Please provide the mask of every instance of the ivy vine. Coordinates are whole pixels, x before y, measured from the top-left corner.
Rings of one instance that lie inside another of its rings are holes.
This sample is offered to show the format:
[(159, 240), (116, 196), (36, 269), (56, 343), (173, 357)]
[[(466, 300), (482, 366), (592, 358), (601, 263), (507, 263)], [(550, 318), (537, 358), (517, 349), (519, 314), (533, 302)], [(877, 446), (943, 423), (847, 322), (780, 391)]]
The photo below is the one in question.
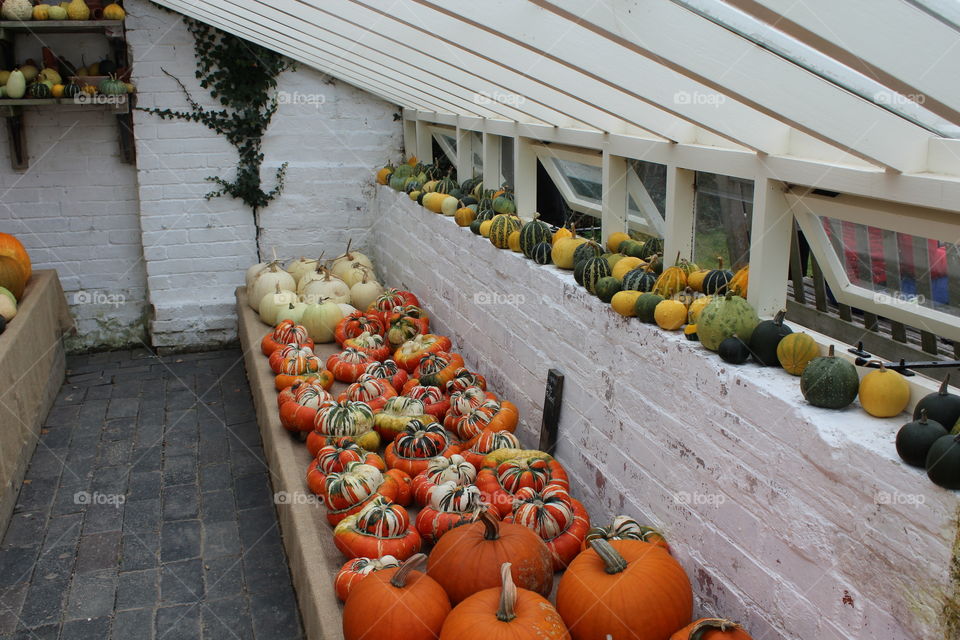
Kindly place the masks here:
[(276, 172), (274, 187), (268, 191), (263, 190), (260, 171), (263, 160), (262, 139), (278, 107), (276, 91), (278, 75), (294, 67), (294, 63), (284, 56), (183, 15), (184, 21), (195, 40), (197, 70), (195, 74), (200, 83), (224, 108), (220, 110), (207, 109), (197, 102), (180, 79), (163, 69), (164, 73), (174, 79), (182, 89), (192, 110), (187, 111), (153, 108), (140, 109), (166, 119), (178, 119), (200, 123), (225, 138), (237, 150), (239, 158), (234, 179), (229, 181), (219, 176), (208, 176), (207, 180), (219, 187), (205, 195), (207, 199), (228, 195), (241, 200), (253, 209), (255, 218), (259, 209), (265, 207), (282, 192), (288, 162), (283, 163)]

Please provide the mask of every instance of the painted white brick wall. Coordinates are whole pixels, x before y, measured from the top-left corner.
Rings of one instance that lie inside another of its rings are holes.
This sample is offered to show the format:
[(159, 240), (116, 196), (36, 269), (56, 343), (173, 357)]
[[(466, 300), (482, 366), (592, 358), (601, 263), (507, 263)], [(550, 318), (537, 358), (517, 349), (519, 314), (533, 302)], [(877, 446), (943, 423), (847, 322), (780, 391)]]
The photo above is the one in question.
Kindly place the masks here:
[[(77, 336), (67, 338), (68, 349), (100, 348), (137, 343), (146, 339), (144, 312), (146, 293), (146, 279), (141, 250), (135, 167), (120, 161), (116, 118), (107, 111), (77, 107), (52, 108), (28, 107), (24, 109), (29, 169), (21, 173), (11, 169), (8, 135), (0, 135), (0, 230), (16, 235), (28, 249), (35, 269), (57, 269), (77, 328)], [(79, 61), (81, 53), (89, 62), (103, 56), (106, 46), (105, 41), (75, 38), (62, 51), (69, 59)], [(38, 43), (18, 37), (16, 50), (25, 52), (20, 61), (29, 56), (40, 59)]]
[[(253, 212), (234, 198), (204, 199), (214, 186), (205, 179), (211, 175), (234, 176), (236, 152), (225, 140), (198, 123), (164, 120), (140, 111), (135, 116), (144, 253), (154, 318), (151, 327), (154, 345), (168, 347), (216, 344), (235, 339), (234, 287), (242, 284), (245, 269), (258, 260)], [(398, 155), (402, 142), (401, 125), (392, 119), (396, 107), (301, 65), (296, 72), (283, 73), (278, 86), (283, 101), (264, 140), (262, 176), (269, 191), (277, 167), (289, 161), (284, 193), (260, 213), (262, 255), (288, 258), (300, 255), (335, 255), (351, 236), (355, 246), (364, 247), (373, 219), (369, 208), (374, 193), (370, 167)], [(164, 70), (179, 78), (201, 105), (219, 107), (195, 79), (194, 40), (179, 17), (142, 0), (128, 5), (127, 35), (134, 55), (133, 80), (138, 87), (140, 107), (187, 109), (186, 101), (178, 85)]]
[[(495, 390), (518, 404), (522, 418), (519, 434), (526, 443), (536, 442), (547, 369), (554, 366), (566, 374), (558, 456), (572, 475), (574, 489), (599, 522), (623, 511), (662, 529), (694, 584), (698, 613), (720, 614), (744, 622), (755, 638), (909, 640), (947, 637), (941, 625), (945, 599), (954, 595), (948, 574), (957, 530), (957, 495), (934, 487), (923, 474), (900, 463), (891, 444), (901, 420), (876, 420), (855, 407), (839, 412), (812, 408), (801, 399), (797, 378), (751, 365), (731, 367), (684, 338), (618, 315), (575, 283), (570, 272), (536, 265), (519, 254), (498, 250), (446, 218), (432, 214), (385, 187), (378, 188), (380, 224), (374, 229), (376, 264), (386, 282), (411, 287), (426, 304), (436, 331), (449, 335), (469, 365), (484, 373)], [(478, 305), (477, 294), (503, 303)]]

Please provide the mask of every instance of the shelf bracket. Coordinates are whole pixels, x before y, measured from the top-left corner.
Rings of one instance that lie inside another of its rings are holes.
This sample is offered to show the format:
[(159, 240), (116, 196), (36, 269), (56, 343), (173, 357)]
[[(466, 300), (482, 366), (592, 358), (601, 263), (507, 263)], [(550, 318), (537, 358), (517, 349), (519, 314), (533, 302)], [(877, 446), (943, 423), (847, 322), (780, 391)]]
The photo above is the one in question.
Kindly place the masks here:
[(14, 171), (21, 172), (26, 171), (29, 167), (29, 159), (27, 154), (25, 126), (23, 120), (23, 113), (21, 108), (12, 106), (8, 107), (4, 107), (0, 114), (6, 119), (8, 132), (11, 165)]

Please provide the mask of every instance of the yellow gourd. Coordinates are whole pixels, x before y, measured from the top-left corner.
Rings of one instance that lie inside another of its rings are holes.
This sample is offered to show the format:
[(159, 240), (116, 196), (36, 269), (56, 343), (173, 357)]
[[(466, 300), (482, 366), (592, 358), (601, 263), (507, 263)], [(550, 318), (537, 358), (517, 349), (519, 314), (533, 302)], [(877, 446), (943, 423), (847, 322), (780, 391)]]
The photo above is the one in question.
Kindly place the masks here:
[(41, 4), (33, 7), (32, 13), (32, 17), (34, 20), (43, 21), (49, 19), (49, 5)]
[(618, 252), (619, 247), (622, 242), (630, 239), (629, 233), (621, 232), (614, 232), (608, 237), (606, 245), (608, 252), (613, 253)]
[(469, 227), (477, 215), (474, 210), (468, 207), (462, 207), (455, 212), (454, 219), (457, 225), (461, 227)]
[(570, 229), (566, 227), (560, 227), (553, 235), (552, 240), (552, 244), (556, 245), (557, 242), (562, 239), (575, 237), (575, 232)]
[(518, 230), (510, 233), (508, 237), (508, 248), (515, 252), (521, 252), (520, 241), (520, 231)]
[(612, 276), (622, 280), (627, 273), (637, 268), (645, 266), (646, 264), (641, 258), (627, 256), (629, 257), (620, 258), (612, 268)]
[(728, 290), (739, 296), (746, 298), (748, 293), (749, 270), (749, 266), (745, 266), (736, 272), (728, 285)]
[(109, 20), (123, 20), (125, 17), (125, 10), (119, 5), (115, 3), (106, 6), (103, 10), (103, 18)]
[(898, 415), (907, 407), (910, 399), (910, 387), (906, 380), (900, 373), (886, 368), (879, 362), (880, 368), (867, 373), (860, 381), (859, 392), (859, 398), (861, 405), (867, 413), (875, 417), (886, 418)]
[(90, 17), (90, 9), (83, 0), (71, 0), (67, 8), (67, 15), (70, 20), (88, 20)]
[(573, 269), (574, 265), (574, 253), (577, 247), (586, 242), (587, 238), (577, 237), (567, 237), (556, 241), (553, 246), (551, 254), (552, 262), (557, 266), (564, 269)]
[(493, 223), (493, 220), (486, 220), (481, 223), (480, 228), (480, 232), (483, 237), (488, 238), (490, 233), (490, 229)]
[(711, 296), (704, 296), (697, 298), (689, 305), (688, 312), (688, 322), (692, 324), (696, 324), (700, 314), (705, 307), (712, 301), (713, 297)]
[(636, 312), (635, 306), (636, 304), (636, 299), (643, 293), (638, 291), (631, 291), (621, 291), (616, 293), (611, 300), (611, 305), (614, 311), (625, 317), (636, 317)]
[(788, 335), (781, 339), (777, 347), (777, 357), (782, 367), (789, 373), (796, 376), (801, 376), (808, 363), (820, 355), (819, 347), (813, 338), (806, 333), (796, 332)]
[(62, 98), (65, 88), (63, 84), (55, 84), (51, 90), (52, 96), (55, 98)]
[(703, 292), (703, 282), (706, 276), (710, 271), (705, 269), (701, 269), (688, 274), (687, 285), (697, 292)]
[(678, 330), (686, 323), (687, 317), (687, 307), (681, 302), (677, 300), (663, 300), (655, 306), (654, 315), (654, 319), (657, 325), (665, 330), (672, 331)]

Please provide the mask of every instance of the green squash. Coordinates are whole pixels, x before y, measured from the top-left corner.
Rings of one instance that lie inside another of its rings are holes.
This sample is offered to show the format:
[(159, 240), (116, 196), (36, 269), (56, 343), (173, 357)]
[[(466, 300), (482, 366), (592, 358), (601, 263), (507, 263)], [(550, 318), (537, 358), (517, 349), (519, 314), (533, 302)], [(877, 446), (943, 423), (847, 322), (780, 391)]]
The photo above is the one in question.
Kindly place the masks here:
[(928, 454), (930, 449), (939, 438), (948, 435), (947, 429), (937, 421), (929, 420), (926, 410), (922, 409), (920, 418), (902, 426), (896, 437), (896, 447), (898, 454), (906, 464), (917, 467), (925, 467)]
[(619, 261), (627, 256), (622, 253), (606, 253), (602, 255), (607, 261), (611, 269), (612, 270)]
[(51, 87), (47, 84), (43, 82), (35, 82), (29, 86), (28, 93), (28, 97), (36, 99), (47, 99), (52, 97)]
[(647, 240), (642, 244), (642, 248), (640, 252), (640, 255), (636, 256), (644, 260), (648, 260), (655, 254), (662, 254), (664, 250), (664, 242), (663, 238), (653, 237)]
[[(599, 295), (595, 288), (599, 280), (611, 275), (611, 271), (607, 261), (599, 257), (593, 257), (579, 263), (583, 266), (583, 272), (581, 284), (591, 293)], [(616, 291), (620, 290), (619, 283)], [(575, 266), (575, 273), (577, 269)]]
[(802, 394), (811, 405), (823, 408), (840, 409), (851, 404), (859, 393), (859, 379), (856, 368), (851, 362), (835, 356), (834, 346), (831, 345), (827, 356), (813, 359), (807, 366), (801, 376), (800, 386)]
[(777, 349), (781, 340), (793, 332), (789, 326), (783, 324), (785, 310), (780, 310), (773, 320), (766, 320), (759, 323), (754, 330), (750, 338), (749, 347), (756, 361), (763, 366), (780, 366)]
[(611, 301), (615, 294), (621, 291), (621, 281), (613, 276), (605, 276), (597, 281), (594, 287), (594, 292), (601, 301), (608, 303)]
[(950, 377), (948, 373), (938, 391), (924, 396), (916, 405), (913, 416), (915, 420), (919, 418), (922, 411), (926, 410), (928, 419), (933, 420), (950, 430), (960, 419), (960, 396), (949, 392), (949, 383)]
[(729, 282), (732, 280), (734, 274), (730, 270), (716, 269), (708, 272), (704, 278), (702, 288), (704, 293), (708, 295), (722, 295), (726, 293)]
[(584, 280), (583, 278), (586, 265), (586, 261), (582, 261), (579, 263), (575, 264), (573, 271), (574, 278), (578, 285), (584, 286)]
[(743, 340), (749, 344), (753, 331), (760, 321), (755, 311), (744, 298), (729, 293), (725, 296), (714, 298), (702, 311), (697, 321), (699, 340), (706, 348), (712, 351), (716, 351), (723, 340), (736, 334)]
[(489, 235), (489, 239), (492, 244), (498, 248), (503, 249), (508, 248), (508, 240), (510, 235), (515, 231), (519, 231), (521, 227), (521, 222), (520, 218), (512, 214), (498, 214), (493, 217)]
[(451, 178), (447, 176), (437, 182), (434, 191), (438, 193), (451, 194), (458, 186), (456, 182)]
[(478, 216), (470, 223), (469, 227), (470, 231), (476, 235), (481, 235), (480, 226), (483, 221)]
[(663, 273), (663, 257), (659, 254), (655, 254), (650, 258), (649, 265), (650, 270), (655, 274), (659, 276)]
[(527, 258), (532, 258), (534, 250), (539, 244), (545, 242), (549, 243), (552, 237), (552, 233), (548, 224), (536, 219), (535, 219), (526, 223), (521, 227), (520, 234), (520, 244), (521, 250)]
[(655, 323), (654, 314), (656, 306), (665, 299), (661, 296), (653, 293), (643, 293), (637, 299), (635, 305), (636, 315), (642, 322), (649, 323)]
[(407, 180), (408, 176), (397, 175), (399, 170), (398, 166), (398, 170), (391, 174), (388, 184), (389, 187), (397, 191), (403, 191)]
[(643, 259), (642, 256), (644, 252), (643, 247), (643, 243), (633, 240), (624, 240), (619, 246), (618, 251), (626, 256), (634, 257)]
[(939, 438), (933, 443), (929, 450), (926, 461), (926, 468), (929, 479), (940, 487), (953, 490), (960, 489), (960, 436), (948, 435)]
[(513, 195), (508, 193), (504, 193), (497, 197), (493, 201), (493, 210), (497, 213), (505, 213), (516, 214), (516, 207)]
[(652, 273), (648, 272), (641, 268), (637, 268), (627, 272), (623, 279), (623, 290), (629, 290), (647, 292), (651, 291), (656, 281), (656, 277)]
[(534, 247), (531, 257), (537, 264), (544, 265), (551, 264), (552, 260), (551, 256), (552, 252), (552, 246), (550, 242), (545, 241), (540, 243)]
[(722, 340), (717, 350), (718, 354), (723, 361), (732, 364), (739, 365), (744, 363), (750, 358), (751, 352), (747, 344), (737, 336), (732, 336)]
[(392, 177), (402, 178), (406, 178), (415, 175), (415, 168), (407, 163), (403, 162), (397, 166), (392, 174)]
[(600, 256), (603, 252), (602, 247), (597, 243), (593, 241), (588, 241), (579, 245), (574, 252), (574, 266), (583, 261)]

